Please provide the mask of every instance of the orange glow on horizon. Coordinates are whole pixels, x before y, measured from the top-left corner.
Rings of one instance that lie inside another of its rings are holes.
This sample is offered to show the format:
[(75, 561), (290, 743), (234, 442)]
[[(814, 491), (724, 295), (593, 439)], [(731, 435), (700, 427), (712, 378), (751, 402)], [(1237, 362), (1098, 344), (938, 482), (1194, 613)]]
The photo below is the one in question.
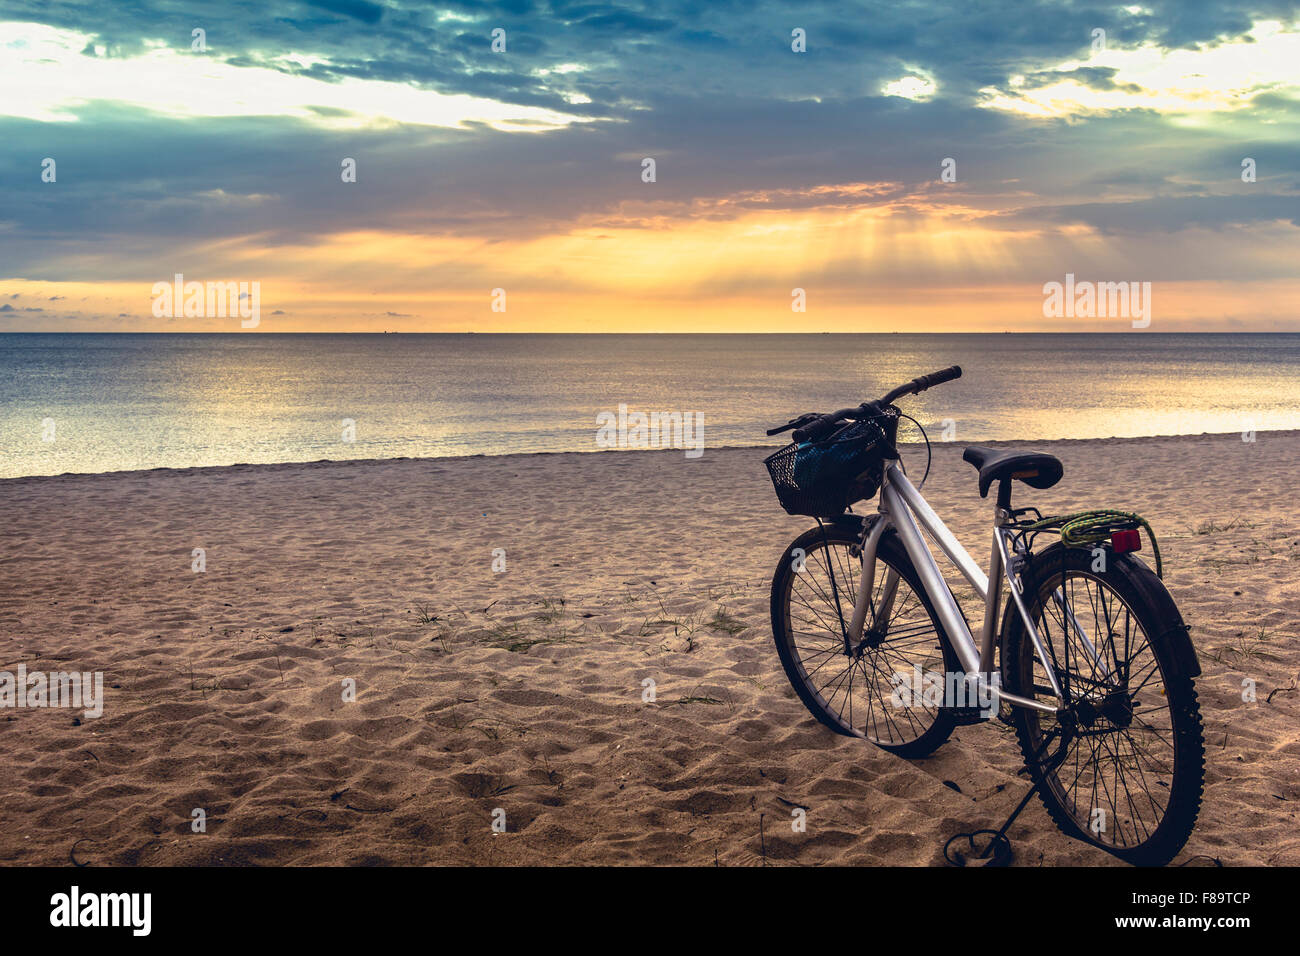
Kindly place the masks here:
[[(336, 234), (308, 243), (268, 247), (255, 236), (194, 246), (176, 253), (153, 274), (130, 282), (41, 282), (8, 279), (3, 287), (19, 294), (20, 306), (0, 314), (0, 330), (240, 331), (238, 323), (223, 318), (155, 319), (150, 310), (152, 284), (181, 271), (187, 280), (261, 282), (261, 331), (787, 332), (792, 331), (1123, 331), (1130, 326), (1122, 319), (1045, 319), (1042, 286), (1069, 271), (1097, 280), (1148, 280), (1155, 286), (1153, 331), (1294, 327), (1300, 280), (1160, 282), (1159, 277), (1133, 275), (1122, 243), (1077, 224), (1049, 231), (999, 228), (987, 211), (919, 196), (884, 199), (888, 184), (851, 184), (803, 193), (766, 194), (710, 203), (631, 205), (568, 229), (500, 239), (377, 231)], [(806, 293), (807, 312), (791, 311), (795, 288)], [(494, 289), (505, 289), (505, 312), (491, 310)], [(72, 316), (51, 320), (53, 296)], [(829, 194), (844, 205), (816, 205)], [(36, 302), (45, 312), (23, 311)]]

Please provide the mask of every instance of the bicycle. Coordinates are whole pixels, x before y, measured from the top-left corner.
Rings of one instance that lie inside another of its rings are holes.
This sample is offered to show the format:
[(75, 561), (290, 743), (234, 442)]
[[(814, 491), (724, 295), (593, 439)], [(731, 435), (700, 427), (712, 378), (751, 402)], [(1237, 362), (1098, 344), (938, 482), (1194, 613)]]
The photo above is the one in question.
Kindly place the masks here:
[[(1051, 818), (1063, 832), (1137, 865), (1164, 865), (1182, 849), (1195, 824), (1203, 789), (1204, 743), (1194, 679), (1201, 673), (1196, 653), (1175, 602), (1162, 582), (1158, 543), (1142, 517), (1114, 510), (1045, 517), (1034, 507), (1011, 507), (1013, 483), (1046, 490), (1063, 477), (1062, 462), (1048, 454), (968, 446), (962, 458), (976, 467), (981, 498), (997, 485), (988, 571), (984, 573), (907, 477), (895, 443), (901, 411), (893, 402), (962, 376), (956, 365), (895, 388), (879, 400), (824, 415), (809, 412), (767, 433), (793, 430), (793, 442), (765, 460), (785, 510), (818, 518), (818, 524), (789, 544), (772, 580), (772, 631), (783, 667), (796, 693), (814, 717), (836, 733), (860, 737), (905, 758), (927, 756), (947, 740), (954, 727), (996, 717), (1014, 727), (1030, 778)], [(985, 603), (978, 641), (923, 537), (923, 528)], [(1156, 572), (1136, 555), (1145, 528), (1155, 554)], [(877, 513), (856, 515), (849, 506), (878, 492)], [(984, 851), (988, 854), (1007, 829), (1032, 796), (1032, 790)], [(1043, 532), (1059, 532), (1062, 538), (1035, 552), (1033, 543)]]

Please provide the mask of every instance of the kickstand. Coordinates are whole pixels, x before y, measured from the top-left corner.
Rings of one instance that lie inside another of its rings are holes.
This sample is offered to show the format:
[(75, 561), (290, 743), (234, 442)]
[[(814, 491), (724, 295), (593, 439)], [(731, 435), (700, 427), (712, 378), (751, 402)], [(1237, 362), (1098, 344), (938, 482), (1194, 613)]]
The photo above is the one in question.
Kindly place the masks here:
[[(1011, 845), (1006, 833), (1044, 783), (1047, 774), (1054, 770), (1065, 760), (1065, 749), (1063, 745), (1059, 750), (1045, 761), (1034, 783), (1000, 828), (996, 831), (985, 829), (956, 834), (945, 843), (943, 852), (945, 858), (951, 865), (964, 867), (969, 865), (984, 866), (1007, 866), (1012, 860)], [(1030, 764), (1036, 764), (1052, 741), (1062, 732), (1058, 726), (1047, 734), (1031, 761), (1027, 761), (1024, 770), (1032, 772)], [(969, 856), (952, 847), (953, 843), (964, 838), (970, 848), (969, 852), (977, 855)], [(987, 838), (987, 842), (980, 851), (983, 840), (978, 838)]]

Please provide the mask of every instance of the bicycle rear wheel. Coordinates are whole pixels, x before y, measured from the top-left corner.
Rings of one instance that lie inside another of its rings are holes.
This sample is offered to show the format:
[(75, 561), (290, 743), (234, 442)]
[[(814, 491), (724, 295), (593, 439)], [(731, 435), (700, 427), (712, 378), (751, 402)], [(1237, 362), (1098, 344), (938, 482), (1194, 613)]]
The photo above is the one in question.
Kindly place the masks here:
[[(879, 542), (873, 592), (862, 639), (846, 652), (843, 627), (851, 617), (861, 575), (860, 530), (829, 523), (823, 528), (812, 528), (791, 543), (773, 577), (771, 601), (773, 632), (780, 660), (794, 690), (814, 717), (836, 733), (864, 738), (891, 752), (910, 757), (927, 755), (947, 740), (955, 723), (950, 711), (916, 685), (916, 675), (945, 677), (960, 672), (956, 658), (903, 547), (891, 531), (883, 535)], [(891, 570), (898, 575), (897, 590), (886, 614), (882, 599)]]
[[(1176, 605), (1154, 572), (1132, 554), (1116, 555), (1108, 546), (1095, 558), (1091, 548), (1069, 548), (1056, 544), (1032, 558), (1025, 580), (1026, 604), (1074, 717), (1061, 721), (1035, 710), (1014, 708), (1014, 721), (1022, 750), (1048, 813), (1064, 832), (1137, 865), (1165, 865), (1180, 851), (1194, 828), (1203, 789), (1204, 750), (1201, 720), (1193, 680), (1200, 668)], [(1001, 650), (1003, 688), (1024, 697), (1050, 694), (1047, 676), (1018, 612), (1009, 603), (1004, 617)]]

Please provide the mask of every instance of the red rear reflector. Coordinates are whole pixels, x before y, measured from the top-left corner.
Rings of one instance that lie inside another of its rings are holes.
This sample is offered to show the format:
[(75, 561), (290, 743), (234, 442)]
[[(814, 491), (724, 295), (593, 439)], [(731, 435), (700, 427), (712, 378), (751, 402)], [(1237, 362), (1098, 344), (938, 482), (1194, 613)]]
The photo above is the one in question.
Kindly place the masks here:
[(1120, 554), (1140, 550), (1141, 546), (1140, 532), (1136, 529), (1116, 530), (1111, 533), (1111, 540), (1114, 552)]

